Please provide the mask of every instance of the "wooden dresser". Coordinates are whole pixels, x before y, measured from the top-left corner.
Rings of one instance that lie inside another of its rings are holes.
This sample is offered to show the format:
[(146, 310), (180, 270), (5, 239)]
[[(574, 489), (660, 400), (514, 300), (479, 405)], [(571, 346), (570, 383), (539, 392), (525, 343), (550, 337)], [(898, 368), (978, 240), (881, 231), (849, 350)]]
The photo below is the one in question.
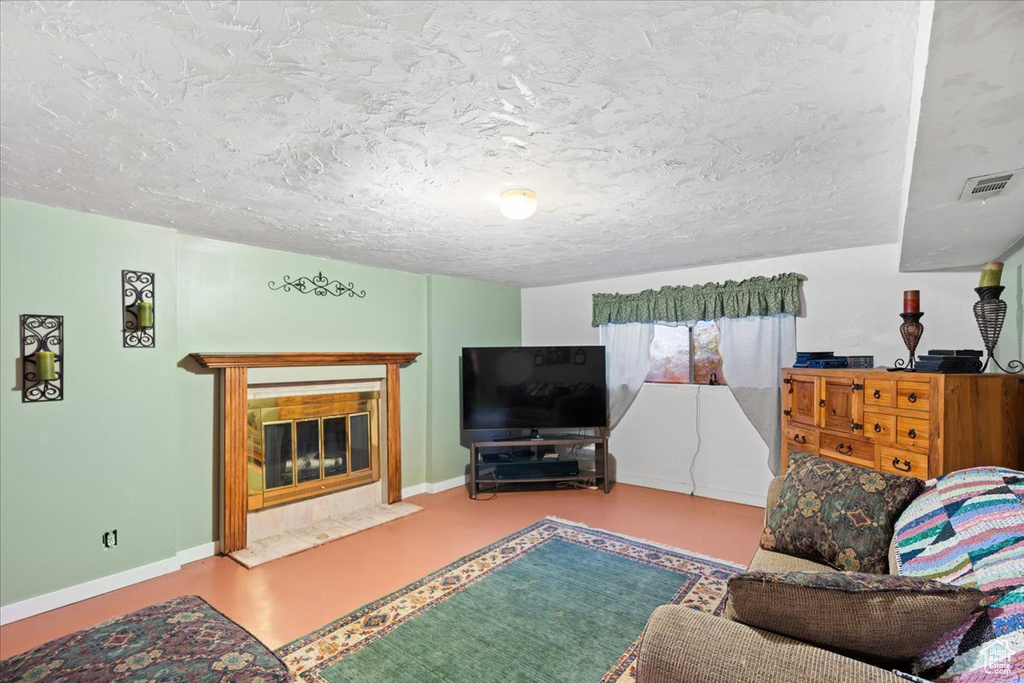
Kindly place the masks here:
[(952, 471), (976, 466), (996, 465), (1024, 471), (1024, 377), (1000, 374), (948, 374), (889, 372), (883, 369), (783, 369), (782, 374), (782, 466), (784, 474), (791, 452), (804, 452), (881, 471), (927, 479)]

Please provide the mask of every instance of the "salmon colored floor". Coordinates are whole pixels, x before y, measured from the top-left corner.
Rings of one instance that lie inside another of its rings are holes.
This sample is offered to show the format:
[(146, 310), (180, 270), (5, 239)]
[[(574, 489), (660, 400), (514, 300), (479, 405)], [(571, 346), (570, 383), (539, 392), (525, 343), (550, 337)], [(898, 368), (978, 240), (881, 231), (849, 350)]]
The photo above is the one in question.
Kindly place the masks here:
[(173, 573), (30, 618), (0, 627), (0, 660), (30, 649), (43, 643), (110, 618), (184, 594), (198, 594), (274, 649), (440, 568), (473, 551), (498, 540), (547, 516), (556, 516), (614, 532), (629, 535), (744, 564), (751, 559), (763, 527), (764, 509), (619, 483), (609, 494), (591, 490), (554, 490), (499, 493), (495, 499), (472, 501), (463, 488), (409, 498), (424, 511), (249, 570), (223, 556), (194, 562)]

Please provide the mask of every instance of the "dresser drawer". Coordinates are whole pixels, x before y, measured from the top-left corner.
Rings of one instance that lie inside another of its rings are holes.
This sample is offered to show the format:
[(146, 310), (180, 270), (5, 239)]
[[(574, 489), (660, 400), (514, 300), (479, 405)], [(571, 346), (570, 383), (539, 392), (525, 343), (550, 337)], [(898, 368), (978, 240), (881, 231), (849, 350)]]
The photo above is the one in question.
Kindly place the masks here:
[(880, 469), (885, 472), (918, 478), (924, 480), (928, 480), (928, 455), (920, 453), (916, 453), (883, 447), (880, 453)]
[(876, 461), (875, 456), (875, 445), (869, 442), (822, 432), (819, 438), (820, 443), (819, 454), (828, 457), (857, 463), (869, 467), (874, 467)]
[(804, 429), (798, 426), (784, 428), (786, 448), (788, 452), (799, 451), (813, 454), (817, 454), (819, 450), (819, 441), (818, 432)]
[(930, 410), (930, 387), (929, 383), (901, 381), (897, 383), (897, 408), (926, 412)]
[(864, 384), (864, 404), (869, 405), (887, 407), (895, 407), (896, 403), (896, 399), (895, 382), (888, 380), (883, 380), (867, 379)]
[(910, 417), (902, 415), (897, 417), (896, 442), (899, 446), (906, 448), (919, 449), (927, 451), (929, 447), (929, 422), (926, 418)]
[(863, 419), (864, 431), (865, 436), (875, 441), (886, 443), (894, 443), (896, 438), (896, 433), (897, 423), (895, 415), (881, 413), (865, 410)]

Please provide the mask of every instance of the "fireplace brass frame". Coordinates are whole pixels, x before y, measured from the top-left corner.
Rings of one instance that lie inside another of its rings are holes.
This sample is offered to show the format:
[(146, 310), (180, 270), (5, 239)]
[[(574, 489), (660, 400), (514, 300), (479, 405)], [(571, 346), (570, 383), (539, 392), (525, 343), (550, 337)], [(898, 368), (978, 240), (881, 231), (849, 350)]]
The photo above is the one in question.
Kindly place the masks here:
[[(249, 399), (247, 417), (247, 508), (249, 512), (273, 506), (310, 498), (380, 481), (380, 449), (379, 390), (326, 394), (313, 394)], [(273, 424), (290, 424), (292, 436), (292, 483), (267, 489), (264, 456), (264, 427)], [(297, 482), (297, 424), (301, 422), (314, 420), (319, 422), (320, 476), (315, 481)], [(346, 473), (324, 477), (324, 436), (323, 421), (334, 418), (346, 418)], [(368, 440), (370, 462), (368, 468), (352, 471), (351, 418), (360, 415), (367, 415)]]

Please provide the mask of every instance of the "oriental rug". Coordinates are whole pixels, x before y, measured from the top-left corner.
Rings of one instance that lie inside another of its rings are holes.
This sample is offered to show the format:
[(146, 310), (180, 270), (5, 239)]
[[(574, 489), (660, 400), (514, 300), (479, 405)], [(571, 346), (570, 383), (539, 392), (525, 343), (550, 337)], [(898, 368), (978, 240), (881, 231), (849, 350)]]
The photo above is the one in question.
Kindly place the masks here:
[(309, 683), (482, 683), (495, 682), (628, 683), (634, 680), (638, 639), (652, 611), (660, 605), (672, 603), (715, 614), (723, 612), (727, 578), (744, 570), (738, 565), (548, 517), (504, 539), (464, 557), (386, 597), (365, 606), (279, 649), (277, 653), (297, 679)]

